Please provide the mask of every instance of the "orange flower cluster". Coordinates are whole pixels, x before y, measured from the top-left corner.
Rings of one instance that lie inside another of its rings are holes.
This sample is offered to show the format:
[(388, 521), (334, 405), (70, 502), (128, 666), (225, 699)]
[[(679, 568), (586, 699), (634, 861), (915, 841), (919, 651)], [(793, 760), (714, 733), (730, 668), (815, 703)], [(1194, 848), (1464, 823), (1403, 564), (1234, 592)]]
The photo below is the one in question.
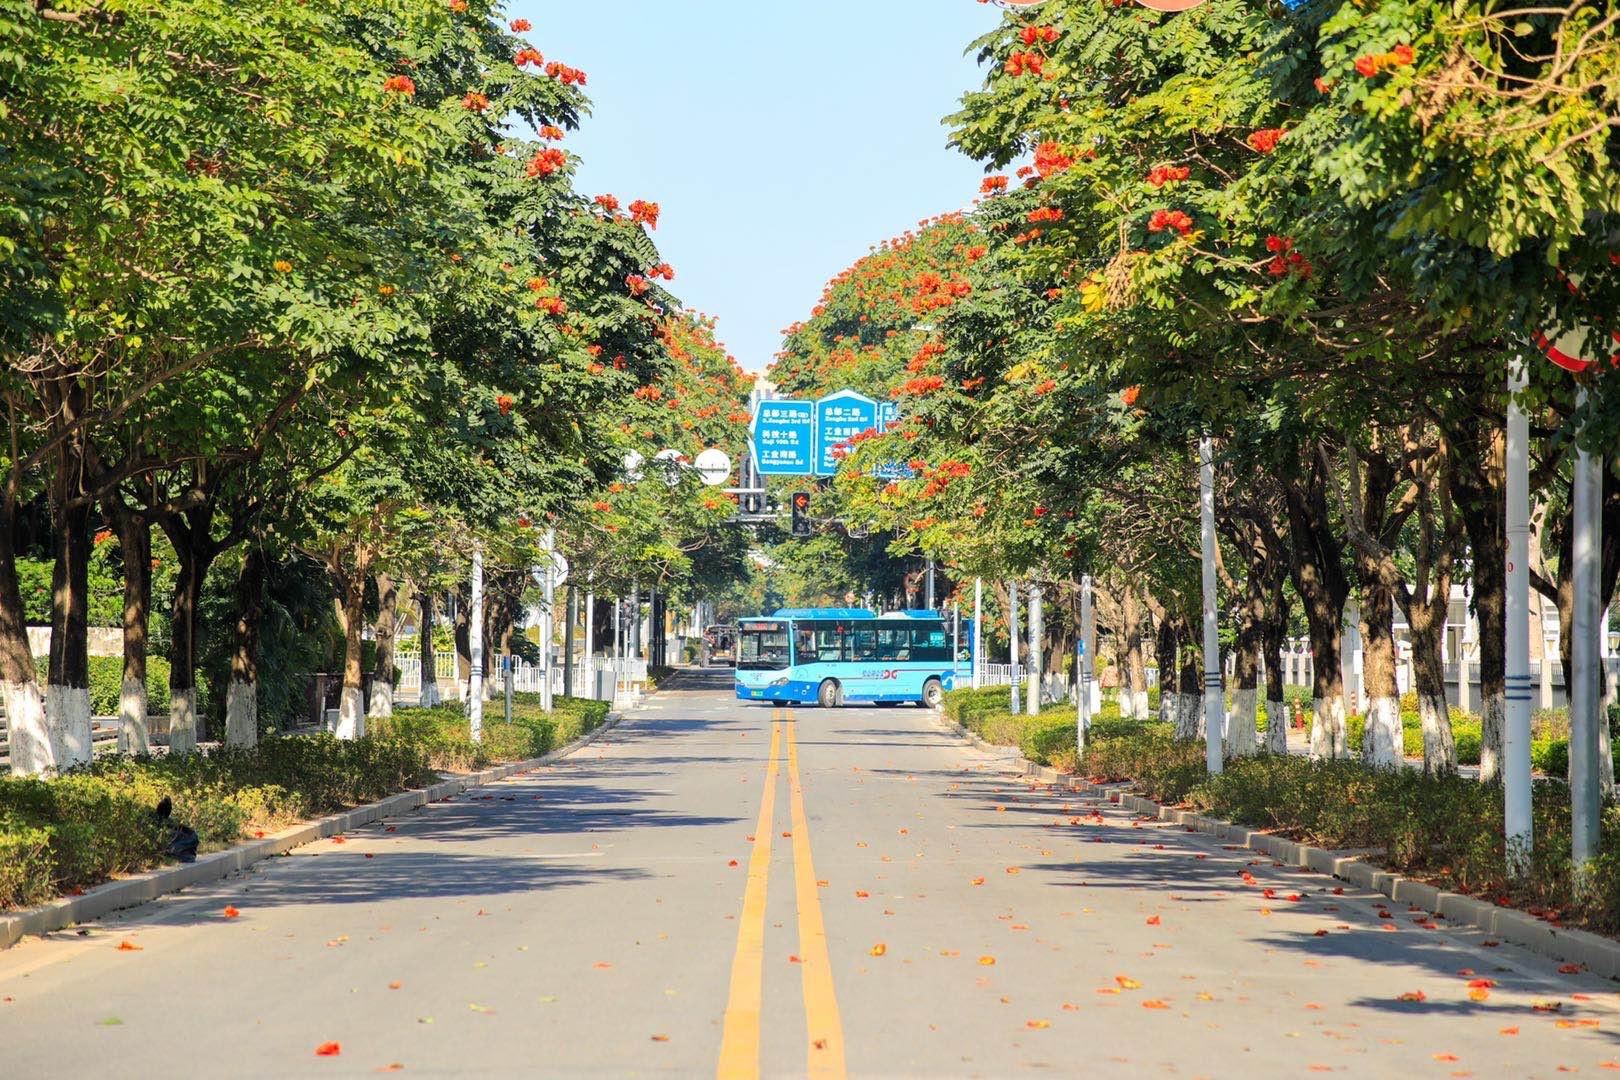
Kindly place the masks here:
[(930, 472), (920, 469), (915, 471), (923, 472), (928, 478), (928, 482), (921, 491), (921, 496), (925, 498), (932, 497), (943, 492), (952, 481), (966, 478), (973, 470), (967, 463), (947, 460)]
[(1038, 395), (1044, 395), (1050, 392), (1056, 388), (1056, 384), (1055, 380), (1048, 378), (1035, 387), (1035, 393)]
[(620, 207), (620, 201), (613, 194), (603, 194), (595, 197), (594, 203), (610, 215), (616, 214)]
[(1057, 41), (1061, 33), (1054, 27), (1049, 26), (1045, 27), (1026, 26), (1021, 33), (1021, 39), (1025, 45), (1033, 46), (1040, 43), (1052, 43)]
[(565, 85), (586, 85), (587, 79), (586, 73), (580, 70), (572, 68), (559, 62), (553, 61), (545, 67), (546, 75), (557, 79)]
[(1141, 387), (1133, 385), (1122, 391), (1120, 396), (1123, 404), (1127, 407), (1133, 407), (1136, 403), (1140, 395)]
[(1155, 188), (1161, 188), (1168, 183), (1188, 180), (1190, 174), (1190, 168), (1185, 166), (1178, 167), (1172, 166), (1161, 166), (1152, 170), (1147, 177), (1147, 182)]
[(547, 148), (536, 153), (527, 166), (527, 176), (532, 177), (548, 177), (554, 174), (566, 164), (566, 155), (564, 151), (554, 148)]
[(1004, 71), (1011, 76), (1020, 76), (1027, 73), (1040, 75), (1044, 65), (1045, 58), (1041, 53), (1027, 52), (1013, 52), (1005, 63)]
[(509, 415), (514, 404), (514, 400), (510, 395), (502, 394), (496, 395), (495, 402), (501, 415), (505, 416)]
[(1268, 263), (1268, 273), (1277, 278), (1293, 272), (1297, 273), (1302, 277), (1309, 277), (1312, 271), (1312, 266), (1301, 254), (1293, 250), (1294, 242), (1292, 237), (1283, 237), (1272, 235), (1265, 240), (1267, 250), (1273, 253), (1275, 257)]
[(511, 21), (509, 27), (511, 31), (519, 33), (526, 32), (532, 29), (532, 25), (528, 19), (519, 18)]
[(927, 342), (914, 355), (908, 363), (907, 370), (913, 373), (919, 373), (926, 370), (933, 358), (944, 355), (946, 349), (943, 343), (937, 342)]
[(968, 249), (965, 256), (970, 265), (988, 254), (988, 250), (987, 246), (981, 245), (975, 245)]
[(1279, 140), (1285, 133), (1284, 129), (1278, 128), (1261, 129), (1251, 133), (1246, 139), (1246, 144), (1259, 153), (1268, 154), (1274, 150)]
[(592, 503), (592, 509), (597, 512), (606, 513), (613, 511), (612, 503), (600, 500)]
[(675, 278), (675, 272), (671, 265), (666, 262), (654, 268), (648, 272), (649, 277), (657, 278), (661, 278), (667, 281), (673, 281)]
[(1369, 54), (1357, 58), (1354, 65), (1357, 72), (1364, 77), (1371, 77), (1383, 71), (1404, 66), (1409, 66), (1414, 62), (1415, 56), (1413, 49), (1408, 45), (1397, 45), (1394, 50), (1381, 54)]
[(637, 274), (632, 274), (627, 276), (626, 283), (632, 295), (636, 296), (640, 296), (646, 293), (652, 287), (644, 276)]
[(567, 310), (566, 304), (558, 297), (544, 297), (536, 302), (536, 307), (552, 315), (559, 316), (564, 315)]
[(647, 225), (649, 229), (656, 230), (660, 212), (659, 204), (638, 199), (630, 203), (628, 208), (633, 222)]
[(540, 138), (556, 140), (564, 138), (564, 132), (560, 129), (553, 125), (545, 125), (540, 128), (538, 134)]
[(1192, 223), (1191, 218), (1184, 212), (1180, 210), (1169, 210), (1162, 209), (1154, 211), (1150, 218), (1148, 228), (1150, 232), (1159, 232), (1168, 229), (1174, 229), (1185, 235), (1189, 233)]
[(1025, 218), (1030, 222), (1041, 222), (1061, 220), (1064, 215), (1061, 209), (1054, 207), (1041, 207), (1029, 212)]
[(538, 68), (545, 63), (544, 55), (539, 51), (533, 48), (525, 48), (518, 51), (514, 56), (513, 61), (516, 66), (521, 67), (531, 63)]
[(984, 194), (992, 194), (1006, 191), (1010, 179), (1003, 175), (987, 176), (981, 183), (980, 192)]
[(1045, 178), (1069, 168), (1074, 164), (1075, 157), (1065, 152), (1057, 142), (1047, 141), (1038, 145), (1035, 152), (1034, 167), (1041, 177)]
[(891, 397), (896, 398), (907, 396), (923, 396), (934, 392), (944, 387), (944, 379), (938, 375), (927, 375), (909, 380), (891, 392)]
[(467, 92), (462, 101), (463, 108), (471, 111), (484, 112), (490, 107), (489, 99), (484, 94), (476, 92)]
[(662, 397), (662, 390), (655, 386), (647, 385), (639, 388), (633, 393), (636, 398), (652, 401), (659, 401)]
[(401, 75), (394, 75), (383, 82), (383, 91), (391, 93), (396, 93), (406, 96), (414, 95), (416, 89), (414, 82), (409, 76)]

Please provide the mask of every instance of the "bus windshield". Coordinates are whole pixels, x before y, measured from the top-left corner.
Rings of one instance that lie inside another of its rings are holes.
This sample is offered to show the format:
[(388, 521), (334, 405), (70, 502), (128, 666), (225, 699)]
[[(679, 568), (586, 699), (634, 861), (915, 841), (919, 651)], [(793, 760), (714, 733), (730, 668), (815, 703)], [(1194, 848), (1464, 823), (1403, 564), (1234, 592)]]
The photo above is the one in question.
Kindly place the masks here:
[(745, 670), (784, 670), (790, 665), (790, 640), (788, 624), (780, 621), (740, 625), (738, 638), (739, 648), (736, 667)]

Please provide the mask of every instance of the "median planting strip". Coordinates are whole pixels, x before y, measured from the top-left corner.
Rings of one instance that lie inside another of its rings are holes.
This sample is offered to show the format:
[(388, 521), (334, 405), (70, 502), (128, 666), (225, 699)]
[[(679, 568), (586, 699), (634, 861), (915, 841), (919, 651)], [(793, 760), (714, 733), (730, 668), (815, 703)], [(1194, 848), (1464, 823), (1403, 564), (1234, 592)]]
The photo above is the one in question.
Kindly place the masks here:
[(1120, 807), (1211, 836), (1221, 842), (1265, 854), (1277, 862), (1327, 875), (1443, 916), (1451, 925), (1472, 928), (1565, 963), (1578, 964), (1593, 974), (1620, 980), (1620, 942), (1582, 930), (1557, 926), (1518, 910), (1457, 893), (1383, 869), (1355, 855), (1323, 849), (1222, 820), (1165, 805), (1114, 786), (1096, 784), (1023, 758), (1016, 748), (988, 742), (945, 715), (942, 710), (931, 710), (939, 726), (978, 748), (1008, 759), (1022, 768), (1023, 774), (1066, 787), (1080, 794), (1104, 798)]
[(445, 780), (427, 787), (410, 789), (385, 799), (295, 825), (258, 839), (197, 858), (195, 862), (158, 868), (87, 889), (82, 895), (64, 897), (30, 908), (0, 914), (0, 948), (9, 947), (28, 934), (44, 934), (105, 916), (115, 911), (139, 905), (193, 885), (223, 879), (258, 862), (312, 842), (351, 831), (380, 820), (399, 815), (567, 757), (595, 741), (622, 720), (622, 713), (611, 712), (600, 726), (568, 744), (539, 757), (500, 765)]

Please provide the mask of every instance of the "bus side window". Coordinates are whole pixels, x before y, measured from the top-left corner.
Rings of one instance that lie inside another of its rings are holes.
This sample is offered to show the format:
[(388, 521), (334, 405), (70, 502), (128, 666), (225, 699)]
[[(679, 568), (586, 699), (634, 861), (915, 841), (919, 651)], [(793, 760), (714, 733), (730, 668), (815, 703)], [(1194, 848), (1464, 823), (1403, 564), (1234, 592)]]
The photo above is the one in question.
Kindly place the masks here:
[(869, 662), (878, 659), (877, 648), (877, 630), (870, 626), (855, 626), (852, 630), (850, 639), (851, 649), (851, 659), (856, 662)]
[(950, 660), (951, 652), (943, 627), (913, 627), (911, 658), (916, 661), (933, 662), (946, 662)]
[(890, 661), (901, 662), (911, 659), (911, 627), (902, 626), (897, 628), (883, 628), (878, 630), (877, 660)]

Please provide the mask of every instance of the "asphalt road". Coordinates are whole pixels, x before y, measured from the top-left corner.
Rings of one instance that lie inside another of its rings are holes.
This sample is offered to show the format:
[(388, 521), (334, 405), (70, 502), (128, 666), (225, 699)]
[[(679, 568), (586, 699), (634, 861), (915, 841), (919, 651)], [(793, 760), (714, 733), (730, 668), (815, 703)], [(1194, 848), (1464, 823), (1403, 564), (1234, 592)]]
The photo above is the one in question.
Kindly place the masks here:
[(715, 679), (659, 694), (604, 738), (566, 761), (261, 865), (260, 871), (0, 953), (0, 1074), (7, 1077), (465, 1075), (878, 1075), (1295, 1076), (1552, 1076), (1620, 1061), (1620, 995), (1612, 984), (1432, 920), (1318, 875), (1284, 870), (1195, 835), (1025, 781), (1004, 760), (964, 746), (918, 708), (777, 709), (734, 703), (727, 683)]

